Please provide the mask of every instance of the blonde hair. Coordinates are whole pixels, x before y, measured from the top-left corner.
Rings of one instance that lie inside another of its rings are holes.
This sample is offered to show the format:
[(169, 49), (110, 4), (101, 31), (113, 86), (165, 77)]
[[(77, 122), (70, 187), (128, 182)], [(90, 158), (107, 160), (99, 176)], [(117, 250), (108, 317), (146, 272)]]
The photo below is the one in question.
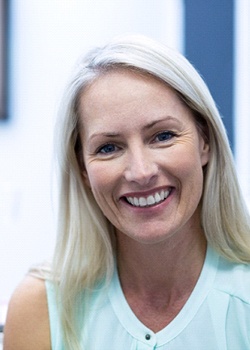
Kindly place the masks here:
[(97, 281), (104, 278), (107, 282), (112, 276), (114, 265), (115, 244), (113, 227), (104, 216), (97, 205), (90, 190), (85, 186), (82, 180), (81, 140), (79, 134), (79, 114), (78, 110), (79, 98), (86, 87), (100, 75), (117, 68), (129, 69), (153, 76), (161, 80), (174, 89), (193, 112), (198, 124), (205, 132), (209, 140), (211, 156), (205, 171), (201, 221), (208, 243), (226, 258), (236, 262), (250, 262), (250, 253), (249, 216), (239, 188), (229, 144), (224, 127), (214, 102), (203, 80), (191, 64), (180, 54), (175, 51), (144, 37), (132, 36), (116, 39), (102, 48), (92, 50), (78, 65), (71, 81), (65, 92), (56, 131), (57, 135), (59, 153), (59, 165), (61, 180), (60, 188), (58, 233), (53, 266), (54, 275), (58, 281), (58, 293), (60, 300), (61, 318), (66, 347), (74, 350), (81, 349), (78, 340), (80, 330), (75, 323), (76, 301), (78, 296), (83, 289), (91, 290)]

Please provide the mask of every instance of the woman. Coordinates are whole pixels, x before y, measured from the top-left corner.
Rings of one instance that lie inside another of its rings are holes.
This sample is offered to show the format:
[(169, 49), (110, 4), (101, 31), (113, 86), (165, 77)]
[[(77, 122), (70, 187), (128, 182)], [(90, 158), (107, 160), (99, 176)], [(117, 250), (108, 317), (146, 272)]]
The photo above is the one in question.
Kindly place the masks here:
[(61, 189), (58, 236), (52, 267), (27, 277), (11, 298), (5, 331), (5, 350), (50, 349), (127, 349), (221, 349), (250, 349), (250, 232), (249, 217), (240, 192), (225, 131), (212, 97), (200, 76), (185, 58), (174, 51), (143, 37), (126, 37), (112, 42), (102, 48), (92, 51), (80, 63), (67, 89), (60, 114), (58, 139), (60, 152)]

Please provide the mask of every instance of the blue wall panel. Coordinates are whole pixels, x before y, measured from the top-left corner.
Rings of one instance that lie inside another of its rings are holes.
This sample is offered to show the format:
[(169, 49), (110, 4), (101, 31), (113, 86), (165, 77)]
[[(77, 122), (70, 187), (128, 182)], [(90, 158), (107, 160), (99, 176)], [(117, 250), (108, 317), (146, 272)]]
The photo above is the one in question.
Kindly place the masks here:
[(208, 85), (221, 114), (228, 133), (232, 148), (234, 148), (233, 125), (233, 104), (234, 48), (234, 0), (185, 0), (185, 10), (186, 14), (185, 21), (185, 32), (186, 36), (185, 47), (185, 53), (187, 57), (194, 65), (198, 70)]

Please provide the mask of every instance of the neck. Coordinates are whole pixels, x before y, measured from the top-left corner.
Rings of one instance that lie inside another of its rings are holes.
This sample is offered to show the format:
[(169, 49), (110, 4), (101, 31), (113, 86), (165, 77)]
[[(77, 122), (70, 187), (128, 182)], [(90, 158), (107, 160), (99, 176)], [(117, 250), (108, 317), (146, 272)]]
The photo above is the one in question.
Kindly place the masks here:
[(195, 235), (189, 234), (184, 237), (179, 237), (179, 240), (173, 239), (155, 244), (143, 244), (130, 239), (126, 235), (120, 234), (117, 235), (117, 246), (118, 268), (122, 287), (124, 291), (132, 291), (142, 295), (148, 294), (150, 295), (159, 294), (161, 290), (166, 294), (166, 292), (172, 295), (176, 294), (180, 296), (181, 293), (190, 294), (198, 279), (204, 262), (206, 251), (206, 240), (202, 232)]

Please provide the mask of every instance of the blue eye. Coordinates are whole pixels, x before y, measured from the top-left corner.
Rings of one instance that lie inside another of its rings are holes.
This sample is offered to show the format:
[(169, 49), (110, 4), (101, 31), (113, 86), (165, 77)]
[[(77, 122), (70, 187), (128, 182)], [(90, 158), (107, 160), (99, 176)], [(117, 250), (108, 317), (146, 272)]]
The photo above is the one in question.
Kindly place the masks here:
[(163, 132), (162, 132), (156, 135), (156, 141), (162, 142), (163, 141), (167, 141), (169, 140), (174, 136), (176, 135), (172, 132), (170, 131), (165, 131)]
[(98, 150), (98, 153), (106, 154), (111, 153), (116, 151), (117, 147), (113, 144), (107, 144), (103, 146)]

